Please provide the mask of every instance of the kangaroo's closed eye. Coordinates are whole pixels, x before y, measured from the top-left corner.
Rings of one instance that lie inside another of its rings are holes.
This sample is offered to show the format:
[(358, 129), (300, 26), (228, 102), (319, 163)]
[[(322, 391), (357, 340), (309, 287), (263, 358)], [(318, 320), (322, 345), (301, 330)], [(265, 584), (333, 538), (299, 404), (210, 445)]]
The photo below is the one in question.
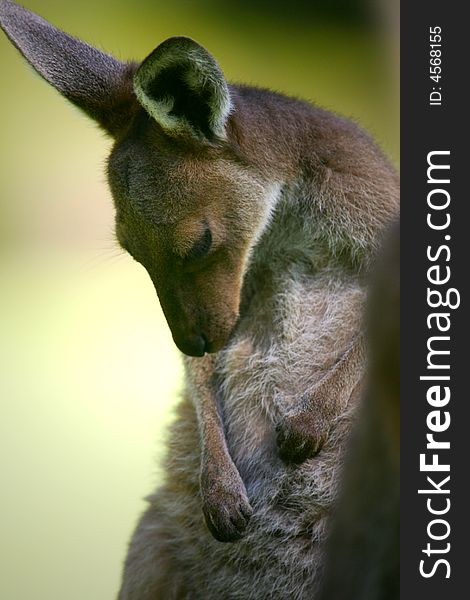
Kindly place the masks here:
[(212, 246), (212, 236), (210, 228), (206, 227), (205, 231), (199, 239), (195, 242), (190, 250), (185, 258), (190, 260), (203, 258), (207, 255)]

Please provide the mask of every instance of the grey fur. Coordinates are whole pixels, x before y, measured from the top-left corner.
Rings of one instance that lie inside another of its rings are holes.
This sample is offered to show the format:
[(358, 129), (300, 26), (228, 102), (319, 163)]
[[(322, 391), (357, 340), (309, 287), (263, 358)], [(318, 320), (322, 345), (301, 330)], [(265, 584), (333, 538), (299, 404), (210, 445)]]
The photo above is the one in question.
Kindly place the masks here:
[[(198, 105), (182, 101), (178, 114), (192, 126), (175, 134), (152, 111), (145, 98), (135, 98), (131, 81), (139, 88), (137, 65), (123, 65), (49, 26), (43, 20), (7, 1), (0, 2), (0, 22), (14, 43), (43, 76), (105, 127), (116, 138), (107, 169), (116, 207), (116, 231), (120, 244), (149, 271), (176, 343), (184, 353), (202, 358), (185, 357), (187, 386), (169, 437), (164, 481), (149, 499), (149, 507), (138, 525), (129, 548), (119, 600), (275, 600), (312, 598), (317, 593), (323, 568), (324, 543), (346, 434), (350, 427), (363, 377), (362, 311), (367, 289), (364, 278), (379, 246), (382, 231), (398, 212), (398, 181), (395, 173), (367, 135), (351, 122), (303, 102), (264, 90), (226, 83), (218, 72), (212, 83), (218, 98), (229, 98), (231, 104), (212, 102), (214, 95), (204, 95), (204, 81), (193, 78), (189, 92), (203, 97)], [(178, 67), (167, 82), (182, 100), (189, 87)], [(213, 240), (206, 257), (188, 258), (209, 227)], [(204, 51), (202, 72), (212, 72), (215, 61)], [(174, 39), (163, 43), (185, 48)], [(215, 538), (239, 542), (222, 544)]]

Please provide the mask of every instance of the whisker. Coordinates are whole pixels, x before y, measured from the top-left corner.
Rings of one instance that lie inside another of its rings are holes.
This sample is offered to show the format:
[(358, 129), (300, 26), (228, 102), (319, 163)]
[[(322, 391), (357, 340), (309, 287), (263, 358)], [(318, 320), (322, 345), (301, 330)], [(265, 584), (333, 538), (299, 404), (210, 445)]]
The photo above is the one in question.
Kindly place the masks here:
[(126, 252), (115, 244), (111, 246), (103, 246), (96, 248), (96, 252), (91, 256), (85, 260), (81, 266), (82, 271), (88, 272), (99, 268), (105, 265), (112, 265), (117, 263), (126, 256)]

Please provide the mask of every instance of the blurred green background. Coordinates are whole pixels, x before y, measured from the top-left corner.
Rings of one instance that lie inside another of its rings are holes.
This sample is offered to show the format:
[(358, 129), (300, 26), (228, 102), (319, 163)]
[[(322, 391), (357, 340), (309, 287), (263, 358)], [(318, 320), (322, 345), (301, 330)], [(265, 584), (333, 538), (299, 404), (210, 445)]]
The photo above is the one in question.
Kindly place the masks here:
[[(142, 499), (158, 481), (158, 459), (163, 450), (165, 429), (181, 385), (180, 363), (150, 281), (142, 268), (118, 251), (112, 235), (113, 209), (104, 174), (104, 162), (111, 142), (27, 67), (5, 36), (0, 37), (1, 94), (0, 99), (0, 385), (1, 415), (0, 598), (7, 600), (101, 600), (113, 598), (118, 588), (121, 565), (135, 520), (144, 507)], [(303, 97), (354, 118), (370, 130), (394, 162), (398, 163), (398, 114), (393, 33), (386, 10), (347, 0), (329, 2), (274, 2), (156, 1), (84, 0), (67, 3), (57, 0), (25, 0), (24, 4), (58, 26), (122, 58), (143, 58), (162, 40), (175, 33), (192, 36), (216, 55), (229, 80), (258, 84)]]

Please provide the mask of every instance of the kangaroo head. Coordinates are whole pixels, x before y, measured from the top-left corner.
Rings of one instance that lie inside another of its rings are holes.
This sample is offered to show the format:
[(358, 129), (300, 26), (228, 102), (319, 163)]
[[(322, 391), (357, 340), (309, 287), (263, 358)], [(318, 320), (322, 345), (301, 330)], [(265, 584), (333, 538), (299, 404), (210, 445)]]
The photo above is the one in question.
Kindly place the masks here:
[(108, 163), (108, 176), (116, 207), (116, 234), (121, 246), (146, 268), (154, 284), (176, 345), (186, 354), (198, 356), (219, 350), (225, 343), (237, 320), (242, 282), (250, 252), (267, 217), (265, 184), (227, 147), (208, 144), (196, 138), (200, 131), (175, 137), (168, 135), (158, 122), (141, 114), (126, 134), (115, 143)]
[(175, 342), (182, 352), (195, 356), (219, 350), (227, 340), (237, 321), (243, 279), (250, 253), (269, 217), (273, 188), (228, 139), (227, 126), (234, 110), (228, 85), (216, 61), (205, 49), (189, 38), (176, 37), (166, 40), (140, 64), (122, 62), (60, 31), (41, 18), (12, 2), (0, 1), (0, 23), (11, 40), (35, 69), (68, 99), (95, 120), (115, 141), (108, 163), (108, 177), (116, 208), (116, 235), (121, 246), (146, 268), (156, 289)]

